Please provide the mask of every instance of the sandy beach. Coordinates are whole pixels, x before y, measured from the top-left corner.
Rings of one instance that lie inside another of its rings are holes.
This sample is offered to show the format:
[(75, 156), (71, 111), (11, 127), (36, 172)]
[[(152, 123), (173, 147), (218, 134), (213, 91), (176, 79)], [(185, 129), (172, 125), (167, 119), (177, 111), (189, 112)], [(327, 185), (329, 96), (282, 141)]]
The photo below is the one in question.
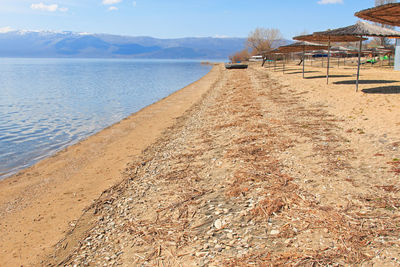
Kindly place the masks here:
[(72, 228), (84, 209), (88, 207), (99, 197), (102, 192), (121, 180), (128, 163), (132, 162), (143, 150), (157, 139), (165, 129), (173, 125), (178, 117), (199, 100), (217, 78), (218, 73), (214, 70), (203, 78), (187, 87), (115, 124), (79, 143), (64, 150), (49, 158), (42, 161), (10, 178), (0, 181), (0, 266), (39, 266), (39, 259), (51, 252), (55, 244)]
[(263, 265), (300, 266), (318, 264), (396, 266), (400, 265), (400, 181), (400, 119), (398, 115), (400, 103), (400, 73), (385, 68), (362, 66), (360, 92), (355, 92), (355, 66), (332, 67), (330, 83), (326, 84), (324, 68), (307, 66), (306, 79), (302, 79), (301, 66), (287, 64), (285, 73), (253, 63), (245, 70), (225, 70), (222, 64), (214, 66), (210, 73), (195, 83), (70, 148), (0, 183), (0, 228), (0, 266), (86, 266), (236, 266)]

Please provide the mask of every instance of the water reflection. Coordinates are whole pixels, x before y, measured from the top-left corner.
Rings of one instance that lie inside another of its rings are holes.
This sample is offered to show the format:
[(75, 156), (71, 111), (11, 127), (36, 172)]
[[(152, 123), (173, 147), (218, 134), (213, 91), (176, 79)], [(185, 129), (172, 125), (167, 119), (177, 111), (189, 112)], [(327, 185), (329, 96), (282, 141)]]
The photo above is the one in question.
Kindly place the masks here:
[(211, 68), (192, 61), (135, 60), (70, 59), (0, 59), (0, 179), (20, 169), (31, 165), (39, 160), (100, 130), (118, 121), (132, 113), (168, 95), (205, 75)]

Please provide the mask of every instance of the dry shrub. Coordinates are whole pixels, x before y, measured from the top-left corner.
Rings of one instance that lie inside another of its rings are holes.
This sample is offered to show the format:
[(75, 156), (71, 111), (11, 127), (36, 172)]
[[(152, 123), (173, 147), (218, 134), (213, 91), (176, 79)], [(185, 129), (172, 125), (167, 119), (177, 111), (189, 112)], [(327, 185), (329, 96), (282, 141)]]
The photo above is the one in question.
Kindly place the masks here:
[(250, 57), (249, 51), (246, 49), (243, 50), (238, 52), (237, 52), (229, 57), (230, 61), (236, 63), (234, 62), (239, 62), (248, 61)]

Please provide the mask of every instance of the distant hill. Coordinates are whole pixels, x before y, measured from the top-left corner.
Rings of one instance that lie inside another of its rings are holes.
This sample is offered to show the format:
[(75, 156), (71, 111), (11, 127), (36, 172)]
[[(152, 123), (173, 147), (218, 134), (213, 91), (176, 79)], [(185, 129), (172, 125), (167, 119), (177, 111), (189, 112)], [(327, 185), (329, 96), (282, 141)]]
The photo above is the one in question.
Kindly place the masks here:
[(246, 39), (244, 38), (215, 38), (211, 37), (197, 38), (161, 39), (149, 37), (136, 37), (102, 34), (92, 34), (68, 32), (34, 31), (9, 31), (5, 32), (0, 32), (0, 57), (70, 57), (83, 58), (87, 57), (106, 58), (148, 58), (171, 59), (227, 59), (229, 55), (244, 48)]

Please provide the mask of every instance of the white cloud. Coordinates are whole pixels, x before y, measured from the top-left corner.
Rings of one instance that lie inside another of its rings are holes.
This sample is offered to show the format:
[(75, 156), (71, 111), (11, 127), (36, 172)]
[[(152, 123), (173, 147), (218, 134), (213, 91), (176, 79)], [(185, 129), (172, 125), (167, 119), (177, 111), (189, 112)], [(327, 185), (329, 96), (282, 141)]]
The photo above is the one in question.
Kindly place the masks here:
[(111, 5), (116, 4), (122, 2), (122, 0), (104, 0), (102, 1), (103, 5)]
[(136, 1), (132, 1), (134, 2), (132, 3), (135, 8), (137, 6), (137, 2)]
[(10, 32), (15, 31), (15, 30), (8, 26), (6, 27), (4, 27), (0, 28), (0, 33), (6, 33)]
[(118, 10), (118, 8), (114, 6), (112, 6), (107, 9), (110, 11), (114, 11)]
[(317, 3), (321, 5), (326, 4), (343, 4), (343, 0), (321, 0), (317, 2)]
[(68, 10), (68, 8), (62, 7), (60, 7), (56, 4), (47, 5), (41, 2), (41, 3), (31, 5), (31, 9), (36, 10), (46, 11), (51, 12), (59, 11), (63, 12), (67, 12)]

